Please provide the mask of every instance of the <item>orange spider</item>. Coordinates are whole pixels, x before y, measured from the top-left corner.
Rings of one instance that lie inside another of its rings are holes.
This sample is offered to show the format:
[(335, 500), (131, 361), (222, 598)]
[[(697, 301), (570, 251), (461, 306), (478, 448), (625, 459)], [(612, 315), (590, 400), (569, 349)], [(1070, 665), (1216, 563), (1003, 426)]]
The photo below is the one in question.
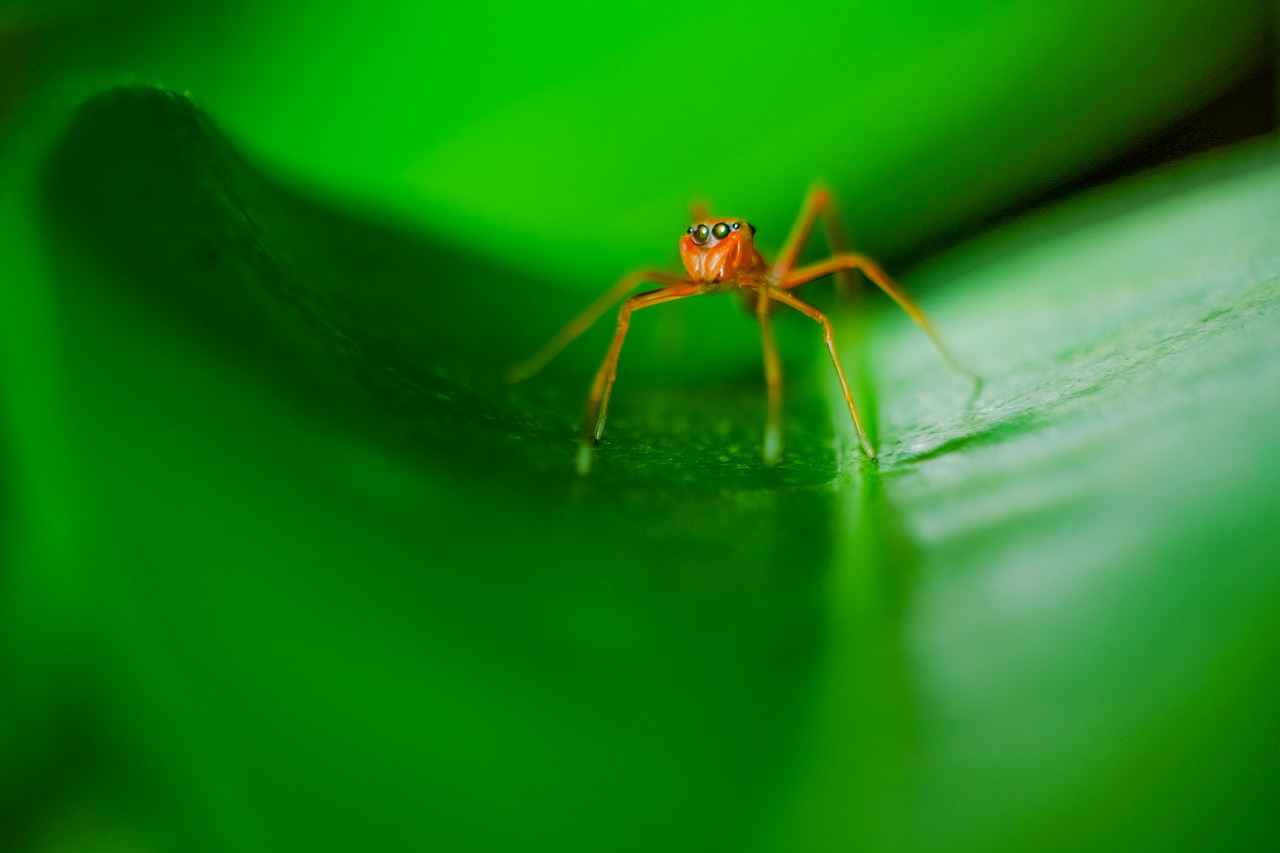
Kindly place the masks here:
[[(663, 287), (626, 298), (619, 314), (614, 339), (592, 383), (575, 464), (580, 475), (590, 471), (592, 448), (602, 437), (610, 395), (616, 377), (618, 360), (633, 311), (692, 296), (737, 291), (756, 315), (762, 332), (768, 404), (763, 451), (765, 464), (777, 463), (781, 453), (781, 370), (770, 319), (773, 302), (789, 306), (822, 325), (824, 338), (857, 434), (868, 457), (877, 455), (865, 432), (837, 353), (831, 321), (820, 311), (791, 293), (807, 282), (844, 271), (859, 270), (891, 297), (925, 332), (951, 367), (978, 380), (955, 362), (936, 335), (918, 305), (868, 257), (843, 251), (828, 191), (820, 187), (811, 191), (777, 261), (770, 267), (754, 246), (755, 228), (742, 218), (709, 218), (699, 209), (678, 246), (688, 277), (653, 271), (639, 271), (629, 274), (575, 317), (536, 353), (511, 368), (506, 381), (518, 382), (541, 370), (556, 354), (593, 324), (612, 305), (642, 283), (659, 284)], [(796, 268), (796, 260), (818, 217), (823, 217), (835, 254), (826, 260)]]

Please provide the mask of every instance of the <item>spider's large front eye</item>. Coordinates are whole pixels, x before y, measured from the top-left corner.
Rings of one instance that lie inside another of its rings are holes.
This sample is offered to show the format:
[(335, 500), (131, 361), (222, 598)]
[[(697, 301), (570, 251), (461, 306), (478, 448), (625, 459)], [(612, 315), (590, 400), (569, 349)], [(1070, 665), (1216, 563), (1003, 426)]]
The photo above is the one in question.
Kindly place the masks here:
[(706, 244), (710, 240), (711, 229), (705, 224), (700, 224), (690, 229), (690, 233), (695, 244), (702, 245)]
[(730, 227), (727, 223), (721, 222), (712, 227), (711, 232), (717, 239), (723, 239), (730, 233)]

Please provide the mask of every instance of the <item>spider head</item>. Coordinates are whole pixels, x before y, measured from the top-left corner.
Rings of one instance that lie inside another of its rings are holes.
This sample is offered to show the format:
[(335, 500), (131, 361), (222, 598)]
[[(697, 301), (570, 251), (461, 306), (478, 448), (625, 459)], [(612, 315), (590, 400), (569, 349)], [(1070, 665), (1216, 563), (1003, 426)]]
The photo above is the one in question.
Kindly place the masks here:
[(733, 277), (740, 267), (751, 264), (754, 254), (753, 236), (756, 229), (745, 221), (737, 219), (712, 219), (692, 224), (680, 241), (680, 251), (682, 259), (691, 281), (700, 282), (723, 282)]

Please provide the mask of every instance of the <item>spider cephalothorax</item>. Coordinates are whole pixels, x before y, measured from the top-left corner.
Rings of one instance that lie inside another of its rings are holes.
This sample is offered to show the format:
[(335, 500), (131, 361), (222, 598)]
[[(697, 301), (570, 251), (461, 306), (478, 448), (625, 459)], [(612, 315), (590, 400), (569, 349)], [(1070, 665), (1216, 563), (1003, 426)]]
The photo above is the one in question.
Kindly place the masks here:
[(753, 238), (755, 230), (749, 223), (738, 219), (714, 219), (692, 224), (680, 240), (680, 254), (691, 281), (709, 283), (724, 282), (734, 277), (740, 271), (764, 264), (754, 247)]

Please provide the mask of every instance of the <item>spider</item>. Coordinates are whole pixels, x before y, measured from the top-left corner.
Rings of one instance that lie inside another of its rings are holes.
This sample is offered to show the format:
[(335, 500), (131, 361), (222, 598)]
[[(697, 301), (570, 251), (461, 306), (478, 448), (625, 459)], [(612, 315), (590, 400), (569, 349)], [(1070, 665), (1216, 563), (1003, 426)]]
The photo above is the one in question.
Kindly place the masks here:
[[(858, 270), (889, 295), (927, 334), (949, 366), (978, 382), (978, 377), (959, 366), (943, 345), (918, 305), (870, 259), (863, 255), (843, 250), (829, 191), (820, 186), (810, 191), (777, 261), (769, 266), (754, 245), (755, 227), (743, 219), (706, 216), (705, 210), (695, 209), (692, 223), (680, 240), (679, 249), (687, 276), (647, 270), (629, 273), (574, 318), (537, 352), (512, 367), (506, 377), (511, 384), (533, 376), (613, 305), (642, 283), (662, 285), (657, 289), (629, 296), (620, 309), (613, 341), (593, 379), (574, 465), (582, 476), (590, 472), (593, 448), (602, 436), (621, 349), (634, 311), (698, 295), (738, 292), (761, 326), (768, 405), (763, 445), (764, 464), (776, 464), (781, 456), (781, 369), (769, 315), (777, 303), (792, 308), (819, 323), (854, 426), (867, 457), (874, 459), (877, 454), (865, 431), (837, 353), (832, 324), (826, 315), (794, 294), (797, 287), (829, 275)], [(825, 260), (797, 268), (798, 257), (818, 218), (822, 217), (835, 254)]]

